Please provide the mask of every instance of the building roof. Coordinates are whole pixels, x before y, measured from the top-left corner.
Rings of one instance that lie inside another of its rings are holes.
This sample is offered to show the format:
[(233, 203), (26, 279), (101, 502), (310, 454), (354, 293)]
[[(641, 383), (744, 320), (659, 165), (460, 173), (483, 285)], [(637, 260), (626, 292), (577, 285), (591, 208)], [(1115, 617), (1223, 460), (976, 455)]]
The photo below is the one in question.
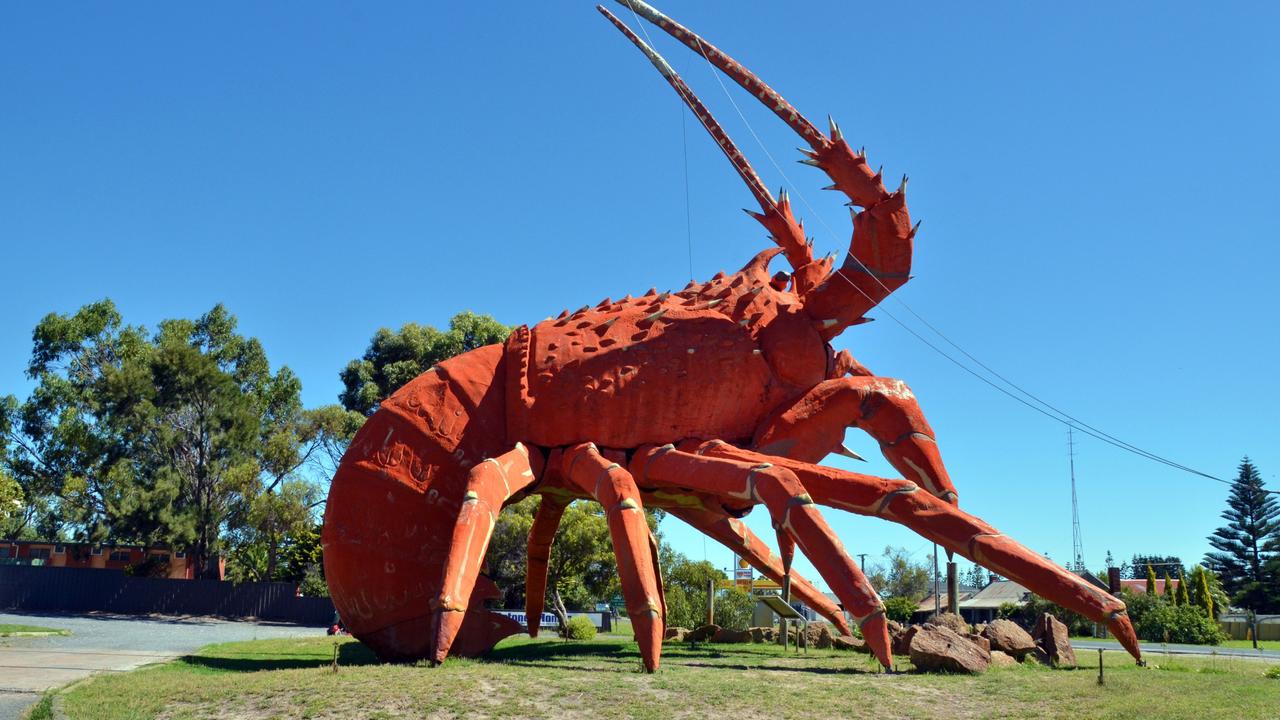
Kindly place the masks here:
[[(933, 613), (935, 608), (934, 596), (931, 594), (919, 602), (915, 612), (919, 613), (924, 612)], [(949, 596), (948, 592), (939, 593), (937, 608), (938, 607), (945, 611), (948, 606)], [(965, 602), (975, 594), (970, 591), (966, 591), (962, 589), (958, 594), (958, 603), (963, 606)]]
[(999, 580), (989, 584), (969, 599), (961, 602), (959, 607), (975, 609), (997, 609), (1002, 605), (1008, 603), (1021, 604), (1026, 602), (1029, 591), (1024, 586), (1009, 580)]
[[(1134, 593), (1147, 593), (1147, 580), (1143, 579), (1122, 579), (1120, 582), (1122, 588), (1127, 589)], [(1165, 580), (1157, 578), (1156, 581), (1156, 591), (1158, 595), (1163, 595), (1165, 591)], [(1176, 582), (1174, 579), (1169, 582)]]

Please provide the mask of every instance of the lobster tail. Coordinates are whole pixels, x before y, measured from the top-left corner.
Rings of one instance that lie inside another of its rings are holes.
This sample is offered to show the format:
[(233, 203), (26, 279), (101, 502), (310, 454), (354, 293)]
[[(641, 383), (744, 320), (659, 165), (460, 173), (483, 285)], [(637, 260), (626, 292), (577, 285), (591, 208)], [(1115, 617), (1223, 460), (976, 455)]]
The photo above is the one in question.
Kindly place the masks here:
[[(503, 382), (494, 382), (502, 362), (501, 346), (488, 346), (447, 361), (411, 382), (387, 400), (356, 435), (331, 484), (322, 533), (326, 577), (334, 604), (347, 629), (385, 661), (412, 661), (430, 657), (435, 641), (433, 603), (440, 597), (448, 557), (471, 469), (484, 458), (501, 455), (505, 434)], [(484, 609), (483, 602), (499, 595), (491, 580), (480, 575), (466, 595), (451, 654), (472, 656), (485, 653), (502, 638), (523, 630), (515, 621)]]

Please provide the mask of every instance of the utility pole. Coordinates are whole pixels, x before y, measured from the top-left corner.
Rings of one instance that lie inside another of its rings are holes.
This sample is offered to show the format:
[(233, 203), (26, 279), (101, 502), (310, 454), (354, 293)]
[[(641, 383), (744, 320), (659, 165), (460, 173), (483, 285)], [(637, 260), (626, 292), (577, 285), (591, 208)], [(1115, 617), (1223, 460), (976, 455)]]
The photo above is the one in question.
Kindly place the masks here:
[(860, 568), (865, 576), (866, 571), (865, 566), (865, 561), (866, 553), (858, 553), (858, 557), (860, 558)]
[(940, 615), (941, 607), (940, 605), (939, 590), (938, 552), (936, 543), (935, 542), (933, 554), (933, 592), (935, 603), (935, 616)]
[(1068, 429), (1068, 454), (1069, 458), (1072, 513), (1073, 550), (1073, 570), (1079, 573), (1086, 571), (1083, 559), (1082, 541), (1078, 507), (1076, 484), (1074, 472), (1074, 452), (1073, 429), (1069, 424)]

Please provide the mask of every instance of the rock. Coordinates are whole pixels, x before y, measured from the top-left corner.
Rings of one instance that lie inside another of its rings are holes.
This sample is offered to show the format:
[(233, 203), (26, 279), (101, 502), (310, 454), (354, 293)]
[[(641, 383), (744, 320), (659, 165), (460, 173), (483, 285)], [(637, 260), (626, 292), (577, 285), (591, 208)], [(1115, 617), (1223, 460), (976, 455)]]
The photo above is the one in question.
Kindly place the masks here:
[(1035, 649), (1036, 644), (1033, 638), (1021, 627), (1011, 621), (1003, 619), (993, 621), (985, 626), (982, 632), (982, 636), (989, 640), (991, 649), (1000, 651), (1011, 656), (1020, 662), (1025, 658), (1026, 654)]
[(829, 627), (826, 623), (810, 623), (807, 628), (805, 638), (808, 647), (822, 649), (830, 648), (832, 645), (832, 640), (833, 636)]
[(1053, 667), (1076, 667), (1077, 659), (1069, 640), (1069, 632), (1067, 626), (1048, 613), (1044, 613), (1037, 621), (1033, 634), (1033, 638), (1038, 646), (1048, 658)]
[(839, 650), (850, 650), (869, 653), (870, 650), (864, 641), (851, 635), (845, 635), (841, 636), (834, 636), (832, 639), (832, 647)]
[(773, 629), (761, 626), (748, 628), (748, 630), (752, 636), (752, 643), (760, 643), (769, 642), (771, 639)]
[(974, 633), (967, 633), (962, 636), (988, 652), (991, 650), (991, 642), (986, 638)]
[(940, 671), (966, 673), (974, 674), (983, 672), (991, 665), (990, 653), (947, 627), (926, 625), (920, 628), (912, 638), (910, 646), (910, 659), (917, 669), (936, 672)]
[(1008, 654), (999, 650), (991, 650), (990, 655), (991, 660), (990, 663), (992, 667), (1002, 667), (1015, 666), (1019, 664), (1015, 658)]
[(685, 639), (690, 642), (703, 642), (708, 640), (721, 630), (720, 626), (712, 624), (703, 625), (689, 632)]
[(961, 635), (965, 635), (973, 632), (967, 622), (960, 616), (956, 614), (947, 612), (939, 614), (930, 616), (927, 622), (932, 624), (946, 627)]
[(676, 642), (684, 642), (691, 631), (689, 629), (681, 627), (667, 627), (664, 633), (664, 640)]
[(913, 625), (902, 630), (901, 634), (891, 637), (892, 643), (891, 650), (892, 654), (905, 656), (910, 654), (910, 649), (911, 641), (914, 635), (922, 627), (918, 625)]
[(750, 643), (752, 640), (752, 635), (749, 630), (739, 629), (722, 628), (711, 637), (710, 641), (714, 643), (724, 643), (728, 644), (735, 643)]
[(973, 625), (973, 633), (981, 635), (987, 626), (987, 623), (978, 623)]

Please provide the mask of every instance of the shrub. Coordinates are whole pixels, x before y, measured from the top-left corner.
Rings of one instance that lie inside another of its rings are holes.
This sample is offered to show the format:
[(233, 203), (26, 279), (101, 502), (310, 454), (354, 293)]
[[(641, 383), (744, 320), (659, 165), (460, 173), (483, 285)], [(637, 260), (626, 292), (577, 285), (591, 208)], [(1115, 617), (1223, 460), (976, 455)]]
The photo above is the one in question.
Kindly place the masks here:
[(1280, 666), (1271, 666), (1264, 674), (1265, 678), (1274, 679), (1280, 680)]
[(754, 609), (757, 602), (749, 593), (737, 588), (728, 588), (718, 592), (715, 602), (715, 623), (723, 628), (738, 630), (746, 629), (750, 626)]
[(563, 631), (563, 635), (566, 639), (575, 640), (592, 640), (596, 634), (596, 628), (593, 622), (586, 616), (579, 615), (570, 617)]
[(884, 601), (885, 616), (889, 619), (904, 624), (909, 624), (918, 604), (908, 597), (893, 597)]
[(1158, 603), (1144, 612), (1135, 626), (1139, 638), (1149, 642), (1163, 642), (1218, 645), (1225, 639), (1225, 635), (1215, 621), (1206, 616), (1202, 610), (1195, 606), (1178, 606), (1167, 603)]
[(1016, 608), (1016, 612), (1008, 616), (1003, 615), (1004, 607), (1001, 608), (1001, 616), (1014, 621), (1029, 631), (1034, 627), (1037, 620), (1045, 613), (1052, 615), (1067, 626), (1071, 636), (1091, 636), (1094, 631), (1094, 622), (1074, 612), (1060, 606), (1032, 593), (1025, 605)]

